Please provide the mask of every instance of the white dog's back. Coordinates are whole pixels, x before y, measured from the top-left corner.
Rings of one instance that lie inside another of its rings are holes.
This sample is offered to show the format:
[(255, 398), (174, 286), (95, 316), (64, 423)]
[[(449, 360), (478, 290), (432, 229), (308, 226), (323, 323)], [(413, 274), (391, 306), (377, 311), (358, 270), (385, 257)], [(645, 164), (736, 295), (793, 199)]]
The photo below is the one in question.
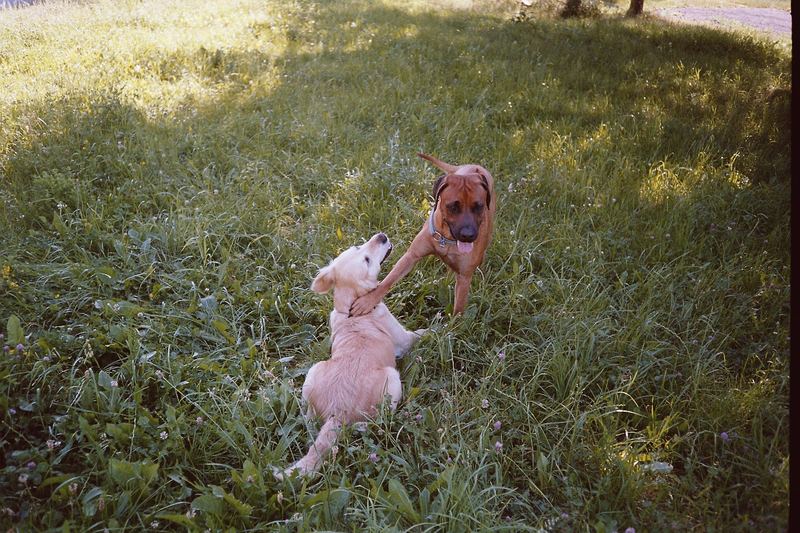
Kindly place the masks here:
[[(331, 359), (318, 363), (308, 373), (303, 389), (311, 414), (325, 420), (335, 415), (344, 423), (353, 423), (375, 415), (377, 398), (378, 404), (386, 392), (387, 379), (395, 377), (395, 345), (385, 324), (377, 317), (384, 314), (376, 309), (372, 314), (340, 321), (336, 315), (331, 317), (332, 342)], [(399, 382), (399, 373), (396, 378)]]

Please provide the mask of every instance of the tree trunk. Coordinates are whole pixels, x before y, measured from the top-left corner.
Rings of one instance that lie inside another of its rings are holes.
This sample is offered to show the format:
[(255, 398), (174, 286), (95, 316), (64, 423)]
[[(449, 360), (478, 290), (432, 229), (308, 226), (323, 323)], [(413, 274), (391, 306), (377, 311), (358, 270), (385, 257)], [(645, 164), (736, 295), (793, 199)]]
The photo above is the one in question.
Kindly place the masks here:
[(634, 17), (639, 15), (643, 13), (643, 8), (644, 0), (631, 0), (628, 11), (627, 10), (626, 16), (630, 17)]
[(566, 18), (573, 17), (578, 15), (581, 8), (581, 4), (582, 0), (566, 0), (566, 4), (561, 12), (561, 17)]

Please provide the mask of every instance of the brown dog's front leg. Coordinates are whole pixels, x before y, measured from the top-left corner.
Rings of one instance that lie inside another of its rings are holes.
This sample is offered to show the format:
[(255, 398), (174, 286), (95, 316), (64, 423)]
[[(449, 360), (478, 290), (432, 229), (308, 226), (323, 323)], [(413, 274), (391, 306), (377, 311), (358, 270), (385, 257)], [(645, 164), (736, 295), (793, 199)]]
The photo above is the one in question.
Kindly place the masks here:
[(455, 294), (454, 308), (453, 311), (454, 315), (458, 315), (462, 314), (466, 306), (471, 283), (472, 273), (463, 275), (459, 274), (456, 275)]
[(398, 280), (406, 275), (420, 259), (407, 253), (401, 257), (390, 272), (378, 286), (370, 292), (360, 297), (353, 302), (350, 311), (350, 316), (360, 316), (371, 312), (378, 304), (394, 284)]
[(397, 262), (389, 273), (379, 284), (374, 290), (360, 297), (353, 302), (350, 311), (350, 316), (360, 316), (368, 313), (372, 311), (396, 282), (410, 272), (414, 266), (419, 260), (432, 252), (424, 240), (425, 234), (423, 229), (412, 242), (409, 248), (406, 252)]

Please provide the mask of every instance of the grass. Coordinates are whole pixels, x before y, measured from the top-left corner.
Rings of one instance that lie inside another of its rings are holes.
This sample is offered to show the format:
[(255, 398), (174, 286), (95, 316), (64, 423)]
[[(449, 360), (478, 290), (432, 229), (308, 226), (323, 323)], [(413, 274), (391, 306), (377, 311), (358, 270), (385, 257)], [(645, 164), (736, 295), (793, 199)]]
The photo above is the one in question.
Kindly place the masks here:
[[(613, 17), (564, 21), (545, 18), (513, 23), (506, 3), (468, 9), (417, 2), (128, 1), (37, 6), (0, 15), (0, 264), (0, 316), (9, 350), (0, 360), (1, 525), (6, 529), (425, 530), (561, 531), (782, 530), (788, 526), (790, 58), (773, 44), (748, 36)], [(424, 220), (434, 171), (412, 155), (420, 149), (452, 162), (480, 162), (495, 174), (499, 210), (493, 245), (475, 280), (467, 313), (452, 320), (453, 278), (437, 261), (423, 262), (387, 296), (387, 304), (408, 328), (435, 327), (400, 364), (405, 396), (396, 413), (383, 412), (365, 431), (347, 430), (317, 479), (276, 482), (269, 467), (288, 465), (303, 454), (315, 428), (300, 417), (299, 389), (309, 365), (327, 356), (329, 299), (307, 289), (316, 271), (342, 249), (382, 229), (402, 253)]]

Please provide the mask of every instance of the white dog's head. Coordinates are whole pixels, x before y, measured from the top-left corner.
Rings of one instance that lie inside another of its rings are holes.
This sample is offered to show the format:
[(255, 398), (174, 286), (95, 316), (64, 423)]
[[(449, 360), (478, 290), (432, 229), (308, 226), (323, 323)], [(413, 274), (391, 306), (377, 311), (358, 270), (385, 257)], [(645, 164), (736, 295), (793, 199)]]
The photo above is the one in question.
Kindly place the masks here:
[(354, 246), (344, 251), (328, 265), (322, 268), (312, 282), (311, 289), (318, 293), (325, 293), (334, 288), (334, 300), (335, 308), (342, 312), (348, 312), (350, 306), (355, 299), (373, 289), (378, 285), (377, 278), (381, 265), (392, 250), (392, 245), (385, 233), (378, 233), (361, 246)]

